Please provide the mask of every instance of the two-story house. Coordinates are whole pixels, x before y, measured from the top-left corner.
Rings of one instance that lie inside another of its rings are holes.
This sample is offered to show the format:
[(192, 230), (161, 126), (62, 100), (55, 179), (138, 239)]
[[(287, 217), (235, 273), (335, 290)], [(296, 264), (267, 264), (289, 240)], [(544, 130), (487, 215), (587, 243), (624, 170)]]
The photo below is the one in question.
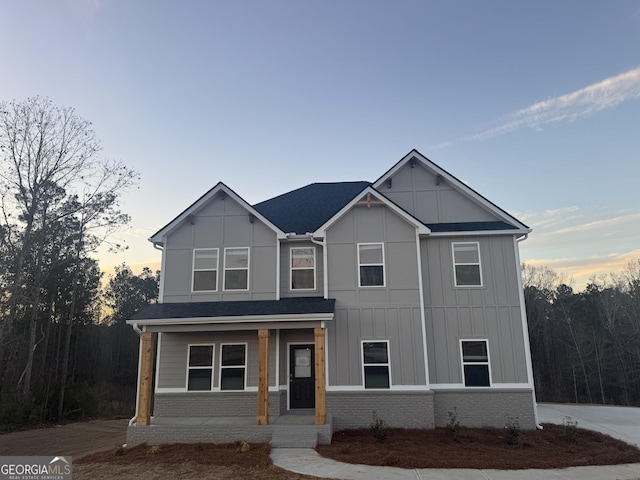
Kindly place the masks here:
[(370, 426), (374, 412), (391, 427), (428, 428), (445, 425), (455, 407), (460, 424), (471, 426), (504, 426), (507, 417), (517, 417), (522, 428), (533, 428), (537, 425), (534, 387), (520, 269), (518, 241), (529, 235), (528, 227), (413, 149), (375, 182), (314, 183), (252, 206), (220, 182), (149, 239), (162, 253), (160, 301), (128, 321), (142, 338), (136, 414), (128, 429), (128, 443), (186, 441), (272, 440), (276, 435), (288, 438), (305, 427), (315, 441), (330, 442), (332, 430)]

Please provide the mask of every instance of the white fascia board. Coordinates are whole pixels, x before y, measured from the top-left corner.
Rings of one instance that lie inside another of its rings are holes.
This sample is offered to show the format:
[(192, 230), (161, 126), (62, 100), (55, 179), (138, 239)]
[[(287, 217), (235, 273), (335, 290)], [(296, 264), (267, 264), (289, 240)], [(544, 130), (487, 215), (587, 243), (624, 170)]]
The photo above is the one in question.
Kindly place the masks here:
[(249, 204), (231, 189), (220, 181), (219, 183), (202, 196), (164, 227), (149, 238), (149, 241), (155, 244), (164, 245), (165, 239), (171, 232), (191, 215), (196, 213), (202, 206), (206, 204), (222, 190), (230, 197), (246, 209), (247, 213), (251, 213), (255, 217), (264, 223), (276, 233), (278, 239), (282, 239), (286, 238), (286, 234), (258, 212)]
[(405, 211), (399, 207), (393, 202), (387, 198), (373, 187), (368, 187), (359, 193), (347, 204), (332, 217), (328, 220), (313, 233), (313, 238), (324, 238), (326, 235), (326, 230), (334, 224), (356, 205), (361, 199), (369, 193), (374, 196), (388, 208), (402, 218), (408, 223), (417, 228), (419, 235), (428, 235), (432, 232), (428, 227)]
[(394, 175), (409, 161), (414, 157), (421, 162), (424, 167), (443, 177), (452, 187), (464, 195), (470, 198), (508, 223), (512, 223), (525, 233), (530, 233), (531, 229), (493, 203), (459, 180), (451, 174), (434, 163), (419, 152), (413, 149), (372, 185), (377, 188), (386, 182), (388, 178)]
[(127, 324), (135, 323), (139, 325), (184, 325), (207, 324), (239, 324), (249, 322), (255, 323), (272, 322), (289, 322), (312, 321), (329, 321), (334, 319), (334, 313), (313, 313), (311, 314), (268, 315), (233, 316), (211, 317), (170, 318), (138, 320), (126, 320)]

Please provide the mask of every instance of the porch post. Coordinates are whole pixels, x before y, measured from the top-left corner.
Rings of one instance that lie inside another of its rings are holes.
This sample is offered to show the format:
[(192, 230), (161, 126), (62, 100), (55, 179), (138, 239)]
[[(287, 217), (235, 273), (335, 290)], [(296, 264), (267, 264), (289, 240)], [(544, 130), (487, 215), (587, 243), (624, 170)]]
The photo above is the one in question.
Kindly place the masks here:
[(269, 380), (268, 376), (269, 368), (268, 348), (269, 330), (267, 329), (261, 329), (258, 331), (259, 339), (259, 345), (258, 358), (259, 362), (258, 381), (258, 410), (257, 421), (258, 425), (269, 425), (269, 419), (268, 410)]
[(155, 338), (155, 333), (151, 332), (143, 332), (140, 336), (141, 341), (140, 370), (140, 374), (138, 390), (138, 413), (136, 419), (136, 425), (141, 426), (145, 426), (150, 425), (152, 386), (153, 364), (153, 357)]
[(326, 423), (326, 417), (325, 394), (326, 390), (325, 369), (325, 328), (314, 328), (315, 348), (315, 425), (322, 425)]

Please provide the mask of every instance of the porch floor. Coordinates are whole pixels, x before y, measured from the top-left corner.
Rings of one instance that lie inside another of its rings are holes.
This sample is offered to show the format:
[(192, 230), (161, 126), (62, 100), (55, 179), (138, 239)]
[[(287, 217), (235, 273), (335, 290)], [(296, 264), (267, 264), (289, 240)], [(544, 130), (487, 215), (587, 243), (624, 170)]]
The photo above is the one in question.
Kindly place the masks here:
[[(209, 425), (213, 426), (220, 425), (257, 425), (257, 421), (256, 416), (227, 416), (197, 417), (170, 417), (165, 416), (161, 417), (151, 417), (151, 425)], [(270, 416), (269, 420), (269, 424), (274, 425), (315, 425), (315, 417), (313, 413), (308, 413), (296, 412), (277, 416)]]
[(161, 443), (190, 443), (205, 442), (222, 443), (236, 441), (263, 442), (269, 443), (274, 447), (287, 447), (304, 448), (315, 447), (318, 443), (325, 444), (330, 443), (333, 430), (333, 419), (329, 414), (325, 425), (315, 425), (315, 416), (313, 410), (291, 412), (285, 415), (271, 416), (269, 425), (258, 425), (256, 416), (241, 416), (225, 417), (221, 416), (201, 417), (152, 417), (150, 426), (141, 426), (133, 425), (128, 428), (127, 443), (131, 445), (142, 443), (156, 444)]

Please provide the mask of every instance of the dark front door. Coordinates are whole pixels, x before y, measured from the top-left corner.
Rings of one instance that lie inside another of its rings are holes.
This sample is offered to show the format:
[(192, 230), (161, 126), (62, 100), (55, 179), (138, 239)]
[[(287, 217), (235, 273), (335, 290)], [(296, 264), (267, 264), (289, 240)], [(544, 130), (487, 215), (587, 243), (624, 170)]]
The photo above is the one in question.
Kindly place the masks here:
[(312, 343), (308, 345), (290, 345), (290, 383), (289, 387), (290, 397), (290, 409), (303, 408), (315, 408), (315, 382), (314, 359), (314, 347)]

